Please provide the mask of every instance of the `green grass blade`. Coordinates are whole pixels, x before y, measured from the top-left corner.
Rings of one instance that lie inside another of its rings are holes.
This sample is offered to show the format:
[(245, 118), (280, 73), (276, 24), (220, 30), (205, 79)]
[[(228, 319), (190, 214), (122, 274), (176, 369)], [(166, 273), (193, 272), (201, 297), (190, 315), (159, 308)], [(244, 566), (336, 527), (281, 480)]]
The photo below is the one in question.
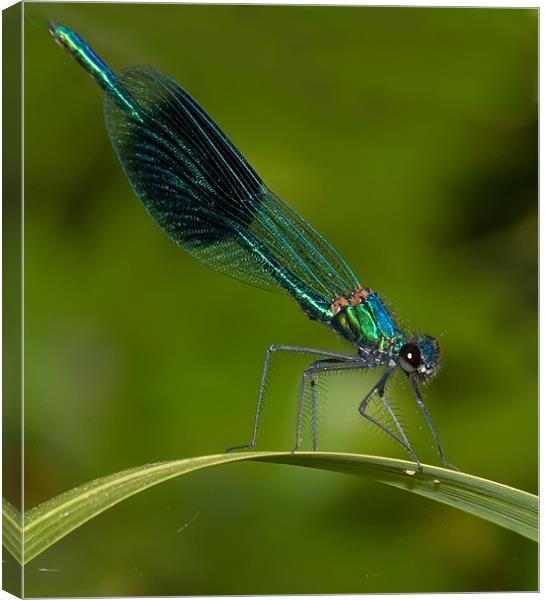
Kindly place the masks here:
[(537, 497), (514, 488), (462, 473), (425, 465), (422, 472), (414, 472), (414, 464), (406, 461), (371, 456), (333, 453), (289, 453), (256, 452), (248, 453), (214, 455), (181, 460), (150, 464), (124, 471), (86, 483), (39, 505), (26, 513), (24, 521), (25, 547), (25, 564), (75, 529), (112, 506), (133, 495), (159, 483), (196, 470), (233, 462), (250, 461), (270, 462), (339, 472), (361, 476), (419, 494), (460, 509), (498, 524), (533, 540), (537, 540)]
[(465, 473), (423, 464), (423, 472), (414, 472), (414, 463), (400, 460), (371, 456), (328, 453), (321, 454), (319, 460), (313, 460), (313, 453), (302, 455), (290, 455), (279, 457), (261, 457), (263, 461), (304, 466), (365, 476), (380, 482), (400, 488), (454, 507), (502, 526), (534, 541), (538, 541), (538, 497), (512, 487)]
[(21, 563), (22, 537), (21, 520), (21, 513), (3, 497), (2, 500), (2, 541), (3, 545), (18, 562)]

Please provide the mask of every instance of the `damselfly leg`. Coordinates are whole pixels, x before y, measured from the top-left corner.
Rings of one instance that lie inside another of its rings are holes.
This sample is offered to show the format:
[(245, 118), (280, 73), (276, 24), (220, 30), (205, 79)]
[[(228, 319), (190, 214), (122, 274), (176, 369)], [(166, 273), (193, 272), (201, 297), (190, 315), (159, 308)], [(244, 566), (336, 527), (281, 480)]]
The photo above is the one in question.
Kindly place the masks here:
[[(396, 367), (392, 366), (387, 368), (379, 381), (365, 397), (359, 407), (359, 411), (362, 416), (378, 427), (389, 435), (405, 448), (408, 453), (416, 464), (419, 470), (421, 469), (421, 464), (408, 439), (401, 425), (394, 412), (391, 408), (385, 397), (385, 387), (389, 378)], [(387, 426), (367, 413), (367, 406), (376, 394), (386, 409), (398, 432), (397, 434)]]
[(459, 468), (447, 462), (437, 433), (434, 426), (430, 415), (423, 401), (416, 382), (413, 377), (408, 376), (416, 401), (424, 416), (435, 441), (440, 459), (443, 465), (448, 468), (459, 471)]
[(337, 373), (341, 371), (358, 370), (367, 367), (360, 358), (348, 357), (350, 358), (342, 360), (338, 358), (315, 361), (303, 373), (301, 381), (297, 419), (296, 438), (295, 448), (291, 452), (295, 452), (300, 449), (302, 441), (302, 429), (306, 387), (308, 382), (310, 386), (311, 413), (312, 427), (312, 438), (313, 450), (317, 451), (317, 393), (316, 384), (319, 376), (333, 373)]
[(264, 365), (259, 392), (251, 440), (248, 444), (241, 445), (228, 448), (227, 452), (246, 449), (253, 449), (256, 445), (259, 423), (262, 407), (263, 399), (265, 391), (271, 356), (273, 352), (288, 352), (311, 355), (320, 356), (327, 358), (336, 359), (342, 361), (354, 360), (354, 356), (305, 347), (282, 345), (272, 345), (267, 349)]

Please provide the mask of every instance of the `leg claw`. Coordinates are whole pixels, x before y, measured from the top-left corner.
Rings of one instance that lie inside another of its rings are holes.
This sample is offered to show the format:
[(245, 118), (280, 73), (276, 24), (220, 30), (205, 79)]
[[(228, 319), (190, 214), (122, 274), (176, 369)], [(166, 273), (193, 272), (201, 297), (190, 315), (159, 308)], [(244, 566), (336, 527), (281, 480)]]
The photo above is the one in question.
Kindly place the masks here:
[(230, 453), (235, 452), (240, 450), (253, 449), (255, 446), (255, 444), (246, 444), (244, 445), (237, 446), (231, 447), (226, 449), (225, 453)]
[(455, 471), (460, 472), (460, 469), (456, 466), (447, 462), (443, 461), (443, 466), (447, 468)]

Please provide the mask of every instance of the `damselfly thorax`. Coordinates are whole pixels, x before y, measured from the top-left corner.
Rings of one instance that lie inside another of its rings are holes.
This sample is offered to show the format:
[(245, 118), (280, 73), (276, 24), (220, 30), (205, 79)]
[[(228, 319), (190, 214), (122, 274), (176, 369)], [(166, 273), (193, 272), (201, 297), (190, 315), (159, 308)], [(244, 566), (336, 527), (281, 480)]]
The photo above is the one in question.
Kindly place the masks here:
[(367, 354), (369, 350), (375, 350), (382, 351), (386, 354), (398, 353), (405, 342), (405, 337), (397, 328), (389, 312), (376, 292), (368, 288), (357, 287), (348, 297), (341, 297), (335, 298), (331, 305), (332, 316), (329, 323), (331, 327), (360, 350), (360, 354)]

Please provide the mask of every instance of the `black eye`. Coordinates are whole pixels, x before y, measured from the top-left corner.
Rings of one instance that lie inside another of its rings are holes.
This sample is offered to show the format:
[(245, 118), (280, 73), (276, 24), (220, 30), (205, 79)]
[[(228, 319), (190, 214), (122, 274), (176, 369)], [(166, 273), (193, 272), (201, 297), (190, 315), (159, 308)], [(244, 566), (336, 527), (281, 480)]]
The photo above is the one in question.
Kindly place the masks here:
[(403, 370), (409, 373), (414, 371), (418, 369), (421, 364), (421, 355), (418, 345), (409, 343), (403, 346), (400, 351), (399, 357), (399, 361), (401, 366)]

